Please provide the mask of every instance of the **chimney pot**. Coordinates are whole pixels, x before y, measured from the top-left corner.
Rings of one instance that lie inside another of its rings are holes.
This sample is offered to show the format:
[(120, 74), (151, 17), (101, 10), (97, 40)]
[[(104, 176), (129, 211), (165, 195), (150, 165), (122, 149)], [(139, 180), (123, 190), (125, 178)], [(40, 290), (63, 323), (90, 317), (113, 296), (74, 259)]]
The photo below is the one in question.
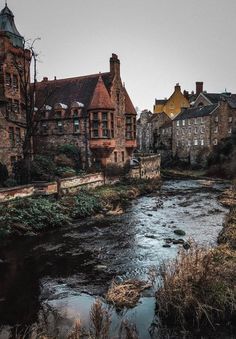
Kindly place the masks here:
[(43, 82), (47, 82), (48, 81), (48, 77), (43, 77)]

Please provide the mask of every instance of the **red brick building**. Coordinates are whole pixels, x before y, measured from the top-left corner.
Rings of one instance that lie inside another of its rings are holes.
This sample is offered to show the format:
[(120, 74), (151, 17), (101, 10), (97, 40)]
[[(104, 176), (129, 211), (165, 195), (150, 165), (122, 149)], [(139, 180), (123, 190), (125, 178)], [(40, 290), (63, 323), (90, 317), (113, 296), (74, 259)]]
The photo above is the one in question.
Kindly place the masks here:
[(10, 173), (14, 162), (22, 157), (22, 142), (25, 126), (24, 97), (22, 92), (21, 83), (19, 75), (19, 68), (25, 64), (26, 72), (29, 72), (30, 51), (24, 49), (24, 40), (16, 28), (14, 21), (14, 15), (7, 6), (0, 12), (0, 162), (8, 167)]
[(64, 79), (55, 79), (50, 81), (45, 77), (42, 82), (37, 84), (36, 99), (36, 106), (40, 115), (38, 132), (34, 139), (34, 145), (35, 153), (40, 154), (54, 154), (58, 147), (65, 144), (72, 144), (78, 147), (80, 151), (82, 168), (88, 165), (96, 164), (104, 166), (110, 163), (115, 163), (123, 165), (131, 158), (133, 151), (136, 147), (136, 112), (128, 94), (122, 83), (120, 73), (120, 61), (115, 53), (111, 55), (110, 62), (110, 70), (109, 72)]

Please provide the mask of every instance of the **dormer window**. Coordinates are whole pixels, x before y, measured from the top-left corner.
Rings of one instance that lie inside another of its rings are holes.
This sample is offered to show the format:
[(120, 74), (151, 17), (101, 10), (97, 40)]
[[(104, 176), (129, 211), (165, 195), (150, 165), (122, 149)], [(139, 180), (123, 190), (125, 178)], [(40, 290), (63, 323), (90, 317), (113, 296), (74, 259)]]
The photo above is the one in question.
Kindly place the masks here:
[(10, 87), (11, 87), (12, 84), (11, 79), (11, 74), (10, 73), (6, 73), (6, 85)]
[(74, 117), (78, 117), (79, 116), (79, 112), (78, 109), (74, 109), (73, 111), (73, 115)]
[(13, 75), (13, 87), (14, 89), (18, 89), (18, 79), (17, 75)]
[(55, 118), (56, 118), (60, 119), (62, 116), (62, 112), (60, 111), (56, 111), (55, 114)]
[(78, 133), (79, 131), (79, 126), (80, 128), (79, 123), (79, 119), (74, 119), (74, 123), (73, 121), (74, 127), (74, 133)]
[(63, 133), (63, 125), (62, 121), (58, 121), (57, 124), (57, 128), (59, 133)]

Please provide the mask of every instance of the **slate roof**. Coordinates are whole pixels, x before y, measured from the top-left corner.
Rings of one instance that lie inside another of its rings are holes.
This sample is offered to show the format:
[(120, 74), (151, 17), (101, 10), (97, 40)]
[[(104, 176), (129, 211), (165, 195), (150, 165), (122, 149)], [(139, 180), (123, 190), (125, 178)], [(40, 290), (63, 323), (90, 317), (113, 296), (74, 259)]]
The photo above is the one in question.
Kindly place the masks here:
[(125, 88), (123, 88), (125, 96), (125, 113), (137, 115), (137, 113), (129, 96)]
[(236, 94), (232, 94), (230, 98), (228, 99), (227, 100), (228, 103), (231, 108), (236, 109)]
[(202, 117), (210, 115), (218, 106), (218, 104), (212, 104), (214, 105), (209, 105), (200, 107), (192, 108), (188, 108), (186, 109), (182, 112), (175, 118), (173, 120), (175, 121), (179, 120), (183, 120), (198, 117)]
[(14, 16), (11, 10), (8, 8), (7, 4), (6, 4), (4, 9), (0, 12), (0, 31), (5, 32), (6, 34), (10, 39), (14, 46), (19, 47), (23, 47), (23, 38), (17, 29), (15, 25), (14, 18)]
[(89, 110), (98, 109), (109, 109), (113, 110), (115, 109), (114, 105), (111, 100), (110, 96), (106, 87), (103, 81), (102, 76), (99, 76), (91, 101), (88, 108)]
[(172, 127), (172, 120), (168, 121), (166, 121), (161, 127), (160, 125), (160, 129), (162, 129)]
[(76, 101), (82, 103), (84, 106), (84, 110), (87, 111), (93, 96), (94, 91), (98, 82), (99, 76), (101, 76), (104, 84), (109, 93), (111, 82), (110, 72), (107, 73), (103, 73), (77, 77), (48, 81), (44, 81), (37, 83), (36, 90), (36, 107), (41, 108), (45, 104), (49, 105), (53, 107), (56, 103), (60, 102), (70, 107), (72, 103)]

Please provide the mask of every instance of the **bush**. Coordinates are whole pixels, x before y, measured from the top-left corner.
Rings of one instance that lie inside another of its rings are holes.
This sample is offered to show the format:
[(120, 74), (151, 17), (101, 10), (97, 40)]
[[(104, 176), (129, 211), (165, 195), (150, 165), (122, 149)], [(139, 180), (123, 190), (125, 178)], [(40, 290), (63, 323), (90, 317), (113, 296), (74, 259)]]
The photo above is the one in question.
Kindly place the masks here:
[(56, 167), (54, 163), (50, 157), (43, 156), (41, 155), (36, 155), (31, 165), (31, 175), (33, 180), (47, 180), (45, 181), (51, 180), (54, 178), (56, 171)]
[(79, 194), (76, 196), (75, 201), (74, 207), (72, 212), (72, 216), (73, 218), (77, 218), (89, 216), (101, 210), (101, 208), (102, 208), (100, 199), (96, 196), (84, 190), (84, 191), (81, 190)]
[(172, 325), (182, 330), (184, 329), (189, 330), (201, 327), (213, 327), (217, 324), (225, 324), (231, 321), (235, 315), (236, 309), (236, 292), (234, 284), (236, 277), (235, 253), (224, 248), (219, 248), (211, 250), (201, 248), (192, 244), (191, 249), (187, 252), (183, 249), (174, 261), (162, 265), (160, 269), (161, 284), (156, 294), (158, 315), (161, 320), (163, 325), (171, 326)]
[(64, 178), (72, 177), (76, 175), (76, 171), (73, 168), (69, 167), (60, 167), (56, 168), (56, 173), (59, 177)]
[(7, 187), (13, 187), (17, 186), (17, 181), (14, 179), (10, 178), (8, 179), (4, 182), (4, 186)]
[(74, 145), (66, 144), (58, 148), (58, 155), (64, 154), (65, 156), (73, 161), (75, 165), (75, 169), (81, 169), (81, 157), (79, 149)]
[(44, 229), (58, 227), (68, 224), (70, 220), (68, 216), (64, 213), (62, 208), (57, 202), (49, 200), (45, 198), (39, 198), (35, 199), (31, 198), (23, 199), (16, 200), (8, 204), (7, 209), (5, 205), (0, 205), (0, 229), (10, 228), (12, 231), (17, 230), (24, 233), (28, 231), (40, 231)]

